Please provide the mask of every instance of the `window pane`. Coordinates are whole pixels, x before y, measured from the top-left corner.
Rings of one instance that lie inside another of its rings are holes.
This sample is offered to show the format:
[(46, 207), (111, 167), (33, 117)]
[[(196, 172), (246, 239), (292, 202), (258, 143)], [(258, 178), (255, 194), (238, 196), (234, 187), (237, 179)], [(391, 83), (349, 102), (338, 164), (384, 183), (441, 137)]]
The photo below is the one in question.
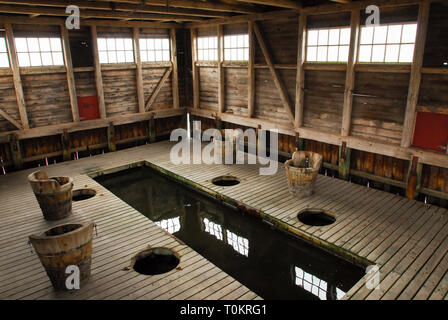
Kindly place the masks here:
[(99, 38), (98, 41), (98, 50), (101, 51), (105, 51), (107, 50), (107, 46), (106, 39), (103, 38)]
[(200, 49), (204, 48), (204, 38), (200, 37), (198, 37), (197, 42), (198, 49)]
[(0, 38), (0, 52), (7, 52), (5, 39), (4, 38)]
[(117, 38), (116, 41), (116, 50), (124, 50), (124, 40), (121, 38)]
[(147, 49), (150, 50), (154, 50), (155, 48), (155, 43), (154, 39), (147, 39)]
[(359, 55), (359, 62), (370, 62), (372, 46), (370, 45), (362, 45), (360, 46)]
[(209, 59), (209, 54), (208, 50), (204, 50), (203, 52), (204, 60), (208, 61)]
[(156, 61), (162, 61), (162, 51), (156, 51)]
[(125, 38), (124, 40), (125, 50), (133, 50), (133, 43), (132, 39), (129, 38)]
[(406, 25), (403, 25), (402, 43), (414, 43), (415, 41), (416, 36), (417, 26), (416, 24), (410, 24)]
[(250, 49), (246, 48), (244, 50), (244, 60), (248, 61), (249, 59), (249, 50)]
[(198, 50), (198, 60), (202, 61), (203, 60), (204, 60), (203, 56), (204, 58), (203, 50)]
[(100, 63), (108, 63), (108, 59), (107, 52), (105, 51), (99, 51), (99, 59)]
[(230, 55), (230, 49), (225, 49), (224, 52), (224, 60), (230, 60), (231, 56)]
[(329, 47), (328, 48), (328, 61), (331, 62), (337, 62), (338, 60), (338, 46), (331, 46)]
[(371, 61), (374, 62), (384, 62), (385, 46), (386, 45), (374, 45), (373, 48), (372, 53), (372, 57)]
[(52, 57), (51, 52), (45, 52), (41, 54), (42, 61), (42, 65), (44, 66), (48, 66), (53, 64), (52, 59)]
[(248, 48), (249, 46), (249, 37), (246, 33), (246, 35), (244, 35), (244, 47)]
[(124, 51), (117, 51), (117, 62), (120, 63), (126, 62), (125, 55)]
[(386, 47), (386, 51), (385, 62), (398, 62), (399, 48), (401, 46), (397, 45), (387, 45)]
[(374, 27), (362, 27), (361, 30), (361, 35), (360, 44), (371, 44), (373, 41), (373, 33)]
[(27, 52), (28, 50), (26, 38), (16, 38), (15, 40), (16, 48), (17, 52)]
[(50, 38), (51, 47), (52, 51), (62, 51), (61, 42), (62, 41), (58, 38)]
[(238, 35), (237, 40), (237, 45), (239, 48), (244, 47), (244, 35)]
[(28, 53), (18, 53), (19, 66), (21, 67), (25, 67), (30, 66), (30, 62)]
[(32, 52), (29, 54), (30, 58), (30, 62), (31, 66), (41, 66), (42, 64), (41, 60), (40, 53), (36, 52)]
[(244, 60), (244, 56), (243, 49), (238, 49), (238, 58), (236, 58), (240, 61)]
[(308, 31), (307, 44), (311, 46), (316, 45), (317, 45), (318, 30), (310, 30)]
[(339, 42), (339, 29), (331, 29), (329, 32), (329, 45), (337, 45)]
[(350, 32), (351, 34), (350, 28), (344, 28), (340, 30), (340, 44), (349, 45), (350, 41)]
[(170, 59), (170, 55), (168, 50), (163, 50), (163, 61), (169, 61)]
[(116, 51), (108, 51), (108, 62), (111, 63), (115, 63), (117, 62)]
[(125, 52), (126, 58), (126, 62), (134, 62), (134, 55), (133, 51), (127, 51)]
[(140, 57), (141, 61), (145, 61), (144, 62), (148, 61), (147, 51), (141, 51), (140, 53)]
[(156, 61), (155, 58), (155, 51), (148, 51), (148, 61), (152, 62)]
[(50, 42), (49, 38), (40, 38), (39, 41), (40, 50), (44, 52), (49, 52), (51, 51)]
[(348, 61), (349, 47), (350, 46), (340, 46), (339, 49), (339, 54), (338, 61), (341, 62), (346, 62)]
[(162, 48), (162, 43), (161, 39), (154, 39), (155, 47), (156, 50), (161, 50)]
[[(38, 38), (27, 38), (27, 41), (29, 52), (39, 52), (39, 45)], [(31, 56), (31, 61), (33, 64), (33, 59)]]
[(162, 48), (165, 50), (169, 50), (170, 46), (169, 45), (169, 39), (163, 39), (162, 42)]
[(115, 44), (115, 39), (113, 38), (108, 38), (107, 41), (107, 50), (109, 51), (114, 50), (116, 49)]
[(400, 51), (399, 62), (412, 62), (413, 58), (414, 48), (414, 44), (408, 44), (404, 45), (401, 45)]
[(231, 36), (231, 48), (236, 48), (237, 46), (237, 36)]
[(386, 43), (387, 31), (388, 27), (386, 26), (380, 26), (374, 28), (374, 36), (373, 43), (376, 44), (382, 44)]
[(307, 61), (317, 61), (317, 47), (308, 47), (307, 50)]
[(9, 63), (8, 56), (6, 53), (0, 53), (0, 67), (9, 67)]
[(327, 45), (328, 43), (328, 37), (329, 31), (327, 30), (319, 30), (318, 39), (318, 44), (321, 45)]
[(224, 36), (224, 47), (226, 48), (230, 48), (231, 42), (230, 36)]
[(325, 46), (321, 47), (318, 47), (317, 54), (317, 61), (327, 61), (327, 47)]
[(387, 38), (387, 43), (400, 43), (402, 26), (400, 25), (392, 25), (390, 26), (389, 26)]
[(63, 59), (62, 52), (54, 52), (52, 53), (53, 63), (55, 65), (64, 65), (64, 61)]
[(139, 44), (140, 50), (146, 50), (147, 48), (146, 43), (146, 39), (139, 39)]

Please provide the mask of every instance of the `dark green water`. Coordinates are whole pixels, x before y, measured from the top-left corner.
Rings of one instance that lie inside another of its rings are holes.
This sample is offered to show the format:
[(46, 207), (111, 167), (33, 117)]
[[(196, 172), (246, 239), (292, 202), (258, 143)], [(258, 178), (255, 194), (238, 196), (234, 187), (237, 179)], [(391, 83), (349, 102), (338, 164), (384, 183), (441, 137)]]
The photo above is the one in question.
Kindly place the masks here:
[(366, 273), (364, 269), (335, 256), (326, 251), (284, 232), (278, 230), (263, 222), (257, 217), (250, 216), (224, 205), (220, 202), (162, 176), (147, 167), (141, 167), (95, 178), (99, 183), (140, 212), (183, 241), (189, 246), (253, 291), (265, 299), (339, 299)]

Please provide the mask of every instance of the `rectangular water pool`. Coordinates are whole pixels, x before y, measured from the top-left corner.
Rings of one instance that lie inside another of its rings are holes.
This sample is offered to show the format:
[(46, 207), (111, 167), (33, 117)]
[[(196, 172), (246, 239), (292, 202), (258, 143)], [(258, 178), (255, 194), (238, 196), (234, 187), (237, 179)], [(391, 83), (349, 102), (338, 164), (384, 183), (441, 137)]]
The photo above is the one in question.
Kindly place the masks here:
[(99, 183), (164, 229), (174, 235), (214, 264), (263, 298), (268, 299), (339, 299), (365, 274), (364, 268), (349, 262), (294, 236), (270, 226), (257, 217), (247, 215), (221, 203), (217, 200), (177, 183), (147, 167), (138, 167), (107, 175), (100, 176), (94, 179)]

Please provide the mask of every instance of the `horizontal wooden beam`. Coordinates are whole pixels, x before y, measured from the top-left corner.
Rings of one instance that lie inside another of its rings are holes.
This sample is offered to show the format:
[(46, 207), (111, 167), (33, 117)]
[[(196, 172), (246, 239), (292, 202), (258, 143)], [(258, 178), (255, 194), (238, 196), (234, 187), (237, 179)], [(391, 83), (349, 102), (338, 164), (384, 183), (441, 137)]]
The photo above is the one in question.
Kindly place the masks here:
[[(257, 128), (259, 124), (265, 129), (277, 129), (279, 133), (294, 136), (298, 132), (300, 137), (303, 138), (322, 142), (335, 145), (341, 146), (343, 141), (347, 141), (347, 147), (358, 150), (375, 153), (400, 159), (409, 160), (414, 156), (419, 157), (420, 161), (425, 164), (448, 168), (448, 155), (432, 151), (424, 150), (411, 147), (407, 148), (403, 148), (396, 144), (391, 144), (371, 139), (370, 140), (354, 136), (342, 137), (341, 135), (317, 129), (303, 127), (295, 129), (289, 121), (274, 121), (256, 118), (249, 118), (245, 116), (224, 113), (220, 116), (222, 121), (229, 122), (243, 126)], [(216, 111), (212, 110), (197, 109), (189, 108), (188, 111), (191, 115), (214, 119), (216, 116)]]
[(284, 8), (295, 9), (301, 9), (302, 6), (299, 2), (291, 0), (237, 0), (240, 2), (249, 3), (272, 6)]
[(70, 132), (74, 132), (107, 127), (111, 121), (116, 125), (120, 125), (143, 121), (146, 121), (154, 117), (154, 119), (171, 117), (183, 115), (187, 109), (183, 108), (176, 109), (172, 108), (169, 109), (164, 109), (141, 113), (130, 114), (115, 116), (104, 119), (99, 119), (76, 122), (72, 122), (29, 129), (27, 130), (19, 130), (4, 132), (0, 132), (0, 143), (4, 143), (8, 142), (9, 136), (12, 134), (17, 134), (18, 139), (26, 139), (61, 134), (65, 128)]
[[(163, 14), (156, 14), (140, 12), (110, 11), (106, 11), (86, 9), (80, 9), (80, 15), (83, 19), (88, 18), (122, 19), (153, 20), (165, 21), (169, 20), (180, 21), (202, 21), (203, 19), (199, 17), (183, 15)], [(35, 14), (53, 16), (61, 16), (63, 17), (71, 15), (65, 12), (65, 8), (53, 7), (34, 7), (23, 5), (4, 5), (0, 4), (0, 12), (4, 13), (23, 14)]]
[(219, 18), (231, 16), (233, 13), (216, 11), (196, 9), (175, 8), (168, 6), (156, 6), (144, 4), (122, 3), (116, 3), (113, 5), (107, 1), (69, 1), (69, 2), (61, 0), (47, 0), (43, 1), (39, 0), (0, 0), (0, 4), (28, 5), (46, 7), (66, 7), (69, 5), (74, 5), (82, 9), (108, 10), (109, 11), (123, 11), (134, 12), (153, 13), (196, 16), (201, 17), (210, 17)]

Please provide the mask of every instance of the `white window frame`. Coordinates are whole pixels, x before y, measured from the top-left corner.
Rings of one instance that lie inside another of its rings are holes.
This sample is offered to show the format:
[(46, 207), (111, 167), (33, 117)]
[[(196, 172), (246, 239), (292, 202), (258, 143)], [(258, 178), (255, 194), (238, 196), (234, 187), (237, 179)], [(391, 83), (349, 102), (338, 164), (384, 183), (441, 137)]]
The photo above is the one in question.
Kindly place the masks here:
[[(19, 63), (19, 67), (31, 67), (54, 66), (65, 66), (61, 37), (51, 36), (18, 36), (14, 38), (16, 50), (17, 55)], [(21, 45), (18, 45), (18, 39), (21, 43), (23, 39), (25, 39), (26, 49), (24, 50)], [(42, 49), (43, 44), (48, 39), (49, 49)], [(44, 57), (50, 57), (51, 63), (44, 62)], [(33, 60), (37, 59), (38, 56), (40, 63), (37, 64), (32, 62)], [(36, 39), (37, 48), (31, 46)], [(27, 58), (28, 63), (24, 63), (24, 57), (28, 57)]]
[[(374, 40), (376, 27), (370, 26), (361, 26), (359, 35), (358, 56), (356, 60), (358, 64), (412, 64), (413, 60), (413, 55), (415, 48), (415, 44), (417, 33), (417, 22), (407, 22), (403, 23), (393, 23), (383, 24), (378, 27), (387, 27), (386, 36), (385, 42), (378, 43), (374, 43)], [(416, 34), (413, 42), (403, 42), (403, 26), (407, 25), (411, 25), (415, 26)], [(389, 32), (389, 28), (394, 26), (401, 26), (400, 41), (398, 42), (388, 43)], [(400, 55), (402, 46), (406, 45), (412, 45), (413, 47), (412, 53), (411, 57), (409, 61), (400, 61)], [(398, 46), (397, 61), (386, 61), (387, 51), (387, 46)], [(382, 61), (372, 61), (373, 55), (374, 46), (384, 46), (384, 52)], [(371, 46), (370, 58), (369, 61), (360, 61), (361, 50), (363, 46)], [(367, 28), (372, 28), (372, 41), (368, 43), (361, 43), (362, 37), (362, 32)]]
[(223, 50), (224, 54), (223, 61), (242, 62), (248, 62), (249, 58), (249, 52), (250, 46), (248, 33), (242, 33), (240, 34), (232, 34), (223, 36)]
[[(305, 63), (319, 63), (323, 64), (334, 63), (347, 63), (350, 47), (351, 28), (347, 26), (338, 26), (340, 27), (320, 28), (314, 28), (306, 30), (305, 55)], [(338, 35), (338, 40), (336, 44), (330, 44), (330, 32), (333, 30), (339, 30)], [(333, 48), (337, 47), (337, 60), (328, 60), (329, 47)], [(328, 31), (327, 40), (325, 44), (319, 44), (319, 35), (320, 31)], [(318, 31), (318, 36), (316, 40), (316, 44), (309, 44), (309, 33), (309, 32)], [(326, 49), (326, 60), (318, 60), (319, 54), (319, 48), (323, 47), (327, 48)], [(348, 30), (348, 42), (341, 43), (341, 30)], [(316, 60), (309, 60), (309, 48), (316, 48)], [(342, 47), (347, 49), (346, 59), (340, 59), (340, 51)]]
[[(105, 37), (98, 37), (97, 42), (98, 52), (100, 64), (109, 64), (130, 63), (135, 63), (133, 37), (113, 37), (107, 36)], [(117, 49), (117, 43), (122, 41), (123, 49)], [(122, 57), (118, 58), (118, 53), (123, 54), (125, 60), (123, 61)], [(132, 56), (132, 59), (128, 58)], [(128, 46), (125, 45), (128, 44)]]
[(142, 37), (140, 36), (139, 40), (140, 58), (142, 62), (149, 62), (147, 63), (156, 62), (167, 62), (171, 61), (171, 56), (170, 37), (159, 38), (161, 37), (154, 38), (156, 37)]
[(202, 36), (196, 38), (197, 44), (197, 60), (200, 61), (217, 61), (218, 59), (218, 40), (219, 42), (218, 36)]
[[(6, 40), (6, 38), (4, 35), (0, 35), (0, 68), (10, 68), (10, 65), (8, 51)], [(3, 65), (2, 64), (3, 62), (7, 62)]]

